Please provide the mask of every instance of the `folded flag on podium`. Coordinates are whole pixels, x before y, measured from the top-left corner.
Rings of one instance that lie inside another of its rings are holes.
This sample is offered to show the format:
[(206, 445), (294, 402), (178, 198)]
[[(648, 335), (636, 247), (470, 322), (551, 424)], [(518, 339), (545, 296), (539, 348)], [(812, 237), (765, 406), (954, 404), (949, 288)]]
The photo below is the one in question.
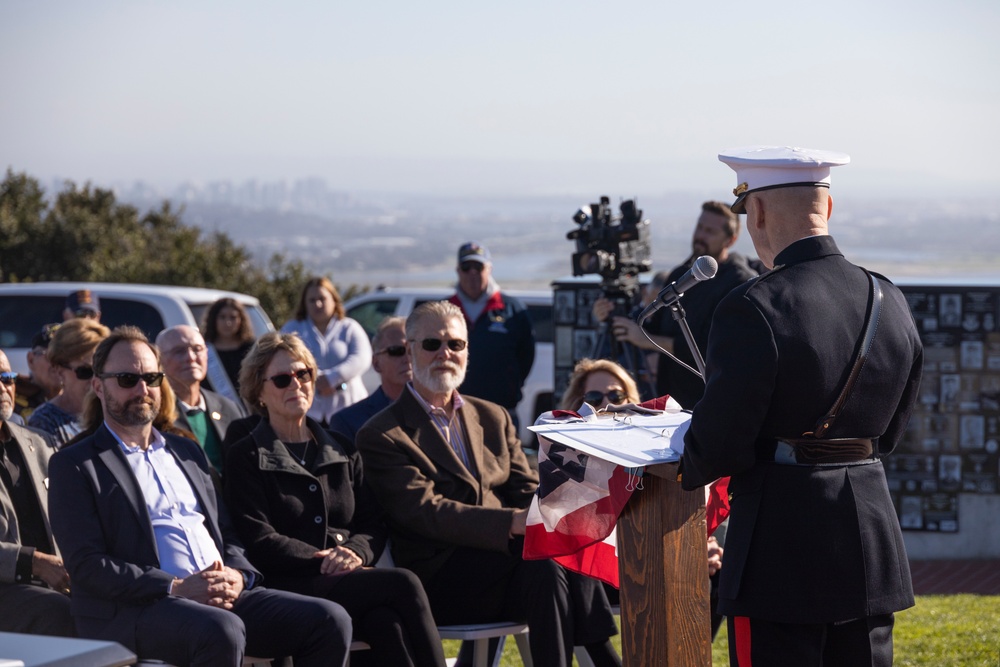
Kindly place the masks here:
[[(615, 524), (636, 486), (637, 471), (550, 441), (539, 436), (539, 487), (528, 513), (523, 557), (527, 559), (551, 558), (568, 569), (619, 586), (619, 575)], [(710, 535), (728, 513), (728, 498), (725, 486), (717, 486), (723, 482), (728, 483), (728, 478), (715, 484), (709, 494), (708, 520)], [(556, 411), (543, 415), (535, 424), (550, 424), (591, 421), (597, 420), (595, 410), (585, 403), (578, 412)], [(641, 405), (650, 409), (680, 408), (676, 401), (665, 396)]]

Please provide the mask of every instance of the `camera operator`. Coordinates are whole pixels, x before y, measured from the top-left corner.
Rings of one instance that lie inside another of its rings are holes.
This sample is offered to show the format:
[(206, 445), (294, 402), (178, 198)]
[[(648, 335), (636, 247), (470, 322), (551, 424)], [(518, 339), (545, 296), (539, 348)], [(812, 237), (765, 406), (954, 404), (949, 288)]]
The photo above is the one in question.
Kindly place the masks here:
[[(732, 213), (729, 206), (721, 202), (709, 201), (704, 203), (692, 237), (692, 252), (689, 258), (671, 271), (666, 284), (672, 283), (687, 271), (699, 256), (708, 255), (718, 261), (719, 269), (714, 279), (701, 282), (688, 290), (682, 302), (695, 340), (703, 354), (706, 347), (713, 314), (716, 306), (729, 291), (757, 274), (746, 257), (730, 250), (737, 240), (740, 228), (738, 215)], [(668, 394), (686, 408), (692, 408), (704, 391), (704, 381), (666, 356), (660, 354), (656, 373), (657, 395)], [(669, 309), (663, 308), (651, 319), (648, 332), (656, 343), (693, 367), (694, 359), (677, 322), (672, 319)], [(616, 339), (647, 350), (657, 350), (633, 320), (623, 316), (614, 316), (611, 322), (611, 330)], [(603, 298), (596, 301), (593, 307), (594, 321), (603, 321), (612, 313), (614, 305), (610, 300)]]

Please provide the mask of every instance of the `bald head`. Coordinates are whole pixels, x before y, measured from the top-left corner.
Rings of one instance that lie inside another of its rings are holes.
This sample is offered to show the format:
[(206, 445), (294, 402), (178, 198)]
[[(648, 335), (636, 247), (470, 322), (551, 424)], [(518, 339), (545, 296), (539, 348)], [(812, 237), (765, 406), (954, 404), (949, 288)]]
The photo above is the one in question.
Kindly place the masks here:
[(760, 259), (769, 268), (773, 268), (775, 256), (794, 242), (806, 237), (829, 234), (828, 221), (832, 212), (832, 198), (827, 187), (803, 186), (759, 191), (749, 194), (746, 199), (746, 225)]
[(205, 342), (199, 330), (189, 325), (178, 325), (162, 331), (157, 337), (156, 344), (162, 354), (163, 368), (172, 387), (181, 395), (181, 388), (190, 388), (204, 380), (207, 372), (207, 351)]

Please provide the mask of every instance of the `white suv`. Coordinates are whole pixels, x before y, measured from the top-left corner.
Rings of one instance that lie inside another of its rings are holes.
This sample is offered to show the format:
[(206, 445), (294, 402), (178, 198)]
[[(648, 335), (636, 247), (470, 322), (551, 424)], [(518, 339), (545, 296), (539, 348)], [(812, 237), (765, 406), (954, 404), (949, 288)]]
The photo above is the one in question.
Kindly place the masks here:
[(34, 335), (47, 323), (61, 322), (67, 296), (74, 291), (88, 289), (99, 298), (102, 324), (111, 328), (123, 324), (137, 325), (152, 341), (162, 329), (181, 324), (199, 327), (204, 313), (213, 302), (224, 297), (230, 297), (240, 302), (247, 310), (256, 337), (275, 329), (255, 297), (238, 293), (212, 289), (155, 285), (82, 282), (0, 283), (0, 347), (6, 354), (15, 372), (28, 374), (26, 355)]
[[(504, 290), (505, 294), (518, 298), (526, 307), (534, 325), (536, 341), (536, 352), (532, 369), (523, 386), (523, 397), (517, 407), (520, 429), (519, 437), (526, 446), (533, 447), (534, 435), (526, 428), (533, 423), (538, 415), (552, 408), (553, 385), (553, 348), (552, 291), (532, 291)], [(348, 316), (359, 322), (371, 338), (382, 320), (389, 315), (407, 317), (416, 306), (424, 302), (447, 299), (454, 293), (453, 289), (433, 288), (381, 288), (354, 298), (344, 303)], [(374, 370), (369, 369), (364, 378), (366, 386), (370, 392), (379, 386), (380, 380)]]

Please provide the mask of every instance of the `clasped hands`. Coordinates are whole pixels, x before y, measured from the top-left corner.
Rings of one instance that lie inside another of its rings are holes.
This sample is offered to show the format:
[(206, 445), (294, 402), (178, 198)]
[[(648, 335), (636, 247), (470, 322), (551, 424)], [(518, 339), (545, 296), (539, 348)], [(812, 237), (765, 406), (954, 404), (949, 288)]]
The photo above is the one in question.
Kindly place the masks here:
[(321, 574), (327, 575), (350, 572), (362, 566), (363, 562), (360, 556), (349, 548), (340, 546), (315, 552), (313, 557), (323, 559), (320, 565)]
[(226, 566), (220, 561), (215, 561), (206, 568), (183, 579), (174, 579), (170, 594), (204, 604), (229, 610), (233, 608), (235, 602), (244, 590), (244, 581), (242, 573), (238, 570)]
[(70, 578), (60, 557), (36, 550), (32, 557), (32, 575), (42, 580), (53, 590), (66, 594), (70, 593)]

